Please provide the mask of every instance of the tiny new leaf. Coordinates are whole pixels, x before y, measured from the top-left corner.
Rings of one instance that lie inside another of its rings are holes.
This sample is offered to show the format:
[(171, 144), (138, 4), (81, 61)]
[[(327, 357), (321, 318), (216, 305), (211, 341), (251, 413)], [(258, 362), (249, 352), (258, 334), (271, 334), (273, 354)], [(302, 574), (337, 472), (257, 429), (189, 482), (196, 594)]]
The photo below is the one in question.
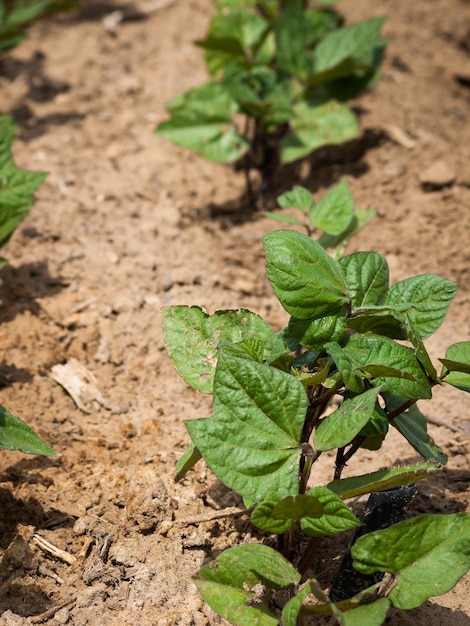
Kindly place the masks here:
[(349, 184), (346, 180), (331, 189), (309, 212), (309, 219), (315, 227), (335, 236), (339, 235), (349, 226), (354, 214), (354, 200), (349, 188)]
[(394, 575), (396, 584), (390, 593), (389, 598), (395, 608), (412, 609), (421, 605), (430, 598), (448, 592), (470, 568), (470, 514), (458, 513), (450, 515), (424, 515), (360, 537), (351, 549), (354, 567), (363, 574), (371, 574), (377, 571), (388, 572)]

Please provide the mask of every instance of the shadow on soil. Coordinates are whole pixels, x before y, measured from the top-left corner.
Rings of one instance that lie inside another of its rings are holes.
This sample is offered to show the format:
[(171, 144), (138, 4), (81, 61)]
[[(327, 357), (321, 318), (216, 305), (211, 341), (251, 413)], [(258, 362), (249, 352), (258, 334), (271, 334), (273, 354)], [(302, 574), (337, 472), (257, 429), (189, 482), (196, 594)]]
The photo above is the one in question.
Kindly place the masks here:
[[(257, 211), (274, 210), (278, 208), (277, 197), (290, 189), (295, 185), (302, 185), (314, 193), (323, 188), (330, 188), (346, 176), (359, 178), (369, 171), (369, 165), (362, 159), (367, 152), (383, 144), (388, 138), (385, 132), (379, 129), (366, 129), (361, 137), (341, 144), (322, 147), (306, 158), (279, 168), (268, 192), (263, 197), (259, 190), (259, 184), (252, 179), (253, 195), (251, 196), (246, 192), (241, 198), (233, 199), (221, 205), (209, 205), (207, 209), (210, 219), (221, 219), (222, 225), (226, 225), (228, 217), (233, 225), (248, 222)], [(251, 179), (258, 175), (251, 173)]]
[(40, 262), (25, 264), (17, 268), (8, 264), (2, 268), (0, 275), (1, 282), (0, 289), (0, 324), (10, 321), (25, 311), (30, 311), (35, 317), (39, 315), (41, 308), (36, 299), (40, 298), (55, 295), (68, 285), (59, 278), (53, 277), (49, 274), (48, 264), (45, 260)]

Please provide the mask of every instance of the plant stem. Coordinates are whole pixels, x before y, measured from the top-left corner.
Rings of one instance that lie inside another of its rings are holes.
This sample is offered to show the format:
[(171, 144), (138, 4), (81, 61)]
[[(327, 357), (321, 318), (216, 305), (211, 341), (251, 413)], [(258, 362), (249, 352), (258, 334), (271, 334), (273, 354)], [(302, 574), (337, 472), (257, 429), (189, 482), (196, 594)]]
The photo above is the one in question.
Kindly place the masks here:
[(321, 537), (311, 537), (307, 547), (297, 568), (300, 573), (303, 577), (313, 563), (315, 559), (320, 541)]

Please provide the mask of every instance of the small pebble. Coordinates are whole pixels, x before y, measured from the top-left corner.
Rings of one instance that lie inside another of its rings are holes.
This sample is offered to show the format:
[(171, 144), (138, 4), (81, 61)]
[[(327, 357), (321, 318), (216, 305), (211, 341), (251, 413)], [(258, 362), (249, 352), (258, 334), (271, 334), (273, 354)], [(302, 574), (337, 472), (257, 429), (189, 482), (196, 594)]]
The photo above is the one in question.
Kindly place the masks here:
[(456, 177), (454, 171), (443, 161), (437, 161), (419, 175), (419, 179), (423, 190), (428, 191), (438, 190), (448, 186), (452, 185)]

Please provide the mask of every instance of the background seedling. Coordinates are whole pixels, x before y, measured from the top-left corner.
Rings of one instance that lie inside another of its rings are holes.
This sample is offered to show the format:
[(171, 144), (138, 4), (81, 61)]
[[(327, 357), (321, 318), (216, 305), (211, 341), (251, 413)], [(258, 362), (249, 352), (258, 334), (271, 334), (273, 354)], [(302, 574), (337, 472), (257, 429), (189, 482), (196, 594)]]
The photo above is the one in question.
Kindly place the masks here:
[(156, 130), (159, 135), (210, 160), (223, 163), (237, 163), (246, 171), (247, 185), (250, 190), (249, 170), (254, 169), (261, 173), (261, 195), (266, 192), (279, 165), (302, 159), (322, 145), (341, 143), (358, 136), (359, 128), (355, 114), (345, 103), (363, 92), (377, 79), (385, 45), (380, 33), (384, 19), (377, 17), (345, 27), (343, 16), (331, 6), (333, 2), (320, 2), (314, 7), (304, 0), (283, 1), (279, 0), (218, 0), (215, 14), (206, 37), (195, 43), (204, 49), (210, 80), (176, 97), (166, 105), (171, 118), (161, 123)]

